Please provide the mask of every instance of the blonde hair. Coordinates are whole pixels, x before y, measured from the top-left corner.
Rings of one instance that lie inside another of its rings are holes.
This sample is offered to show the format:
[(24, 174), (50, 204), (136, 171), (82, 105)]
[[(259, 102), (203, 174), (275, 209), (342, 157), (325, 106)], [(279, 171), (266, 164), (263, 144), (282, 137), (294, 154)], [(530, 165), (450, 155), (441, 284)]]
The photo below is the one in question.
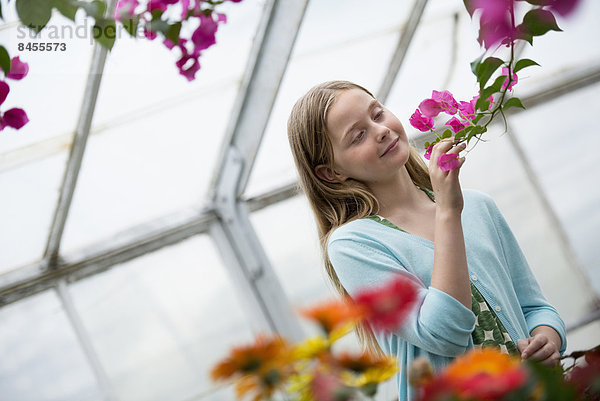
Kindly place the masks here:
[[(328, 112), (341, 91), (353, 89), (361, 90), (374, 97), (368, 90), (361, 86), (347, 81), (329, 81), (316, 86), (311, 89), (297, 101), (292, 110), (288, 122), (288, 138), (300, 179), (300, 184), (306, 195), (316, 218), (320, 242), (326, 271), (334, 287), (346, 300), (350, 297), (342, 285), (328, 257), (327, 248), (330, 235), (335, 229), (352, 220), (363, 218), (378, 212), (379, 203), (367, 186), (356, 180), (351, 179), (338, 183), (328, 182), (320, 179), (315, 172), (315, 166), (324, 165), (333, 169), (333, 149), (326, 124)], [(415, 149), (411, 146), (406, 168), (413, 182), (419, 187), (432, 189), (427, 167)], [(357, 336), (365, 348), (378, 354), (384, 353), (376, 342), (373, 332), (367, 324), (359, 324), (356, 329)]]

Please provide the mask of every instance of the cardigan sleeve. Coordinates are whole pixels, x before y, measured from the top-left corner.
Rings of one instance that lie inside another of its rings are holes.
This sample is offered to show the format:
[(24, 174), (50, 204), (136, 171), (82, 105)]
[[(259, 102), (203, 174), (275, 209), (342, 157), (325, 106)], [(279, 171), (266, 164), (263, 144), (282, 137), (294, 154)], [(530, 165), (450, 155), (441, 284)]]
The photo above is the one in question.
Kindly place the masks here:
[(532, 272), (520, 247), (515, 237), (493, 199), (488, 197), (488, 206), (501, 242), (502, 249), (519, 303), (525, 317), (529, 333), (538, 326), (544, 325), (552, 327), (559, 335), (561, 340), (560, 354), (566, 350), (566, 329), (563, 321), (555, 308), (546, 300), (536, 279)]
[(380, 286), (386, 283), (395, 275), (402, 275), (416, 282), (418, 287), (418, 297), (415, 307), (405, 320), (393, 333), (409, 343), (426, 351), (442, 356), (453, 357), (465, 352), (469, 344), (476, 318), (472, 311), (451, 296), (435, 288), (426, 288), (419, 279), (410, 273), (380, 244), (373, 240), (335, 239), (328, 244), (328, 256), (342, 284), (350, 296), (355, 296), (361, 289)]

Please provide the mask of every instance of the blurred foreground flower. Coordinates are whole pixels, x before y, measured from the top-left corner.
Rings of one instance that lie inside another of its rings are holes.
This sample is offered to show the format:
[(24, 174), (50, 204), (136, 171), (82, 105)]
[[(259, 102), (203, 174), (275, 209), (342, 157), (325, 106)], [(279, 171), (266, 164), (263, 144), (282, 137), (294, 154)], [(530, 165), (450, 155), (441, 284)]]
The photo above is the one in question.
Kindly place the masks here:
[(417, 299), (417, 295), (416, 284), (410, 280), (402, 276), (398, 276), (385, 285), (380, 287), (367, 289), (359, 293), (355, 298), (355, 302), (365, 312), (365, 317), (373, 329), (389, 331), (399, 328), (402, 322), (412, 309)]
[(528, 378), (528, 372), (518, 357), (510, 356), (492, 348), (483, 348), (481, 349), (474, 349), (463, 355), (456, 358), (442, 373), (430, 380), (420, 380), (424, 385), (420, 400), (425, 401), (443, 400), (452, 397), (459, 400), (498, 400), (510, 393), (523, 387)]
[(233, 348), (228, 356), (216, 365), (211, 372), (211, 378), (216, 381), (235, 380), (235, 387), (238, 398), (242, 398), (247, 394), (254, 393), (253, 400), (270, 398), (273, 393), (284, 385), (287, 379), (293, 372), (291, 353), (291, 348), (286, 341), (278, 337), (270, 338), (262, 335), (257, 337), (254, 344)]

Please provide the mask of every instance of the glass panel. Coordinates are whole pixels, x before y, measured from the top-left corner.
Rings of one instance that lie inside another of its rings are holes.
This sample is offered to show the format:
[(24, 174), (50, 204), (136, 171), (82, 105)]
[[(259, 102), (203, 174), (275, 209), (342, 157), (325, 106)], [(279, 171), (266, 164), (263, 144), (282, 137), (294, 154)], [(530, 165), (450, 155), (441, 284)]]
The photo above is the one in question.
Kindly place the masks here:
[(227, 6), (229, 22), (219, 29), (216, 48), (205, 51), (201, 59), (203, 67), (198, 73), (196, 81), (189, 83), (179, 74), (174, 64), (176, 60), (161, 44), (122, 38), (109, 58), (98, 101), (98, 112), (94, 120), (95, 134), (89, 140), (72, 206), (65, 230), (63, 250), (68, 251), (111, 236), (117, 232), (186, 207), (198, 205), (205, 194), (219, 154), (219, 147), (227, 126), (261, 9), (255, 2)]
[[(323, 265), (318, 237), (316, 224), (311, 209), (305, 196), (296, 196), (254, 212), (251, 216), (251, 221), (264, 248), (293, 306), (306, 306), (333, 296), (335, 293), (332, 287), (327, 287), (328, 278)], [(286, 224), (273, 224), (284, 220)]]
[(241, 308), (234, 289), (208, 236), (200, 236), (142, 257), (70, 286), (75, 305), (91, 338), (93, 344), (119, 398), (130, 401), (187, 400), (202, 393), (210, 400), (229, 400), (235, 398), (230, 390), (219, 391), (209, 380), (208, 371), (216, 361), (224, 356), (231, 346), (249, 342), (252, 338), (247, 317)]
[(600, 61), (600, 46), (590, 45), (590, 39), (600, 37), (600, 26), (597, 19), (600, 14), (600, 1), (581, 1), (575, 12), (566, 18), (558, 18), (557, 23), (564, 32), (551, 32), (539, 38), (534, 38), (534, 46), (525, 45), (522, 57), (530, 58), (539, 63), (542, 67), (523, 70), (519, 75), (519, 84), (522, 88), (550, 86), (556, 76), (570, 69), (597, 66)]
[(102, 399), (92, 373), (58, 298), (53, 291), (48, 291), (0, 309), (0, 379), (0, 393), (3, 399), (25, 401), (98, 401)]
[[(523, 147), (533, 168), (538, 176), (545, 193), (567, 232), (576, 253), (586, 269), (588, 277), (597, 294), (600, 294), (600, 271), (596, 268), (600, 253), (597, 243), (597, 230), (600, 225), (600, 211), (597, 207), (600, 202), (600, 187), (592, 184), (598, 181), (596, 170), (600, 159), (595, 151), (600, 145), (600, 139), (589, 126), (588, 118), (600, 114), (600, 106), (597, 101), (597, 96), (600, 85), (596, 84), (517, 115), (511, 118), (511, 124)], [(582, 118), (571, 118), (575, 114)]]
[(0, 234), (0, 273), (41, 258), (48, 239), (49, 229), (55, 210), (58, 197), (58, 189), (61, 185), (67, 153), (62, 153), (0, 173), (0, 187), (4, 196), (0, 196), (0, 219), (1, 223)]
[[(2, 108), (3, 111), (13, 107), (19, 107), (25, 109), (30, 121), (19, 132), (7, 127), (0, 136), (0, 154), (12, 151), (30, 151), (25, 147), (39, 141), (59, 136), (59, 141), (44, 149), (43, 154), (48, 155), (60, 152), (70, 143), (79, 113), (90, 64), (92, 49), (89, 38), (92, 20), (83, 18), (83, 13), (78, 13), (77, 24), (60, 15), (55, 14), (45, 29), (36, 37), (33, 32), (19, 24), (14, 10), (15, 2), (9, 2), (3, 10), (7, 23), (0, 30), (0, 41), (7, 49), (11, 56), (20, 56), (21, 61), (29, 63), (29, 72), (25, 78), (19, 81), (7, 80), (11, 90)], [(18, 50), (19, 43), (26, 47), (29, 43), (36, 46), (42, 43), (53, 43), (52, 51), (36, 51)]]
[[(492, 196), (498, 205), (515, 235), (546, 297), (557, 309), (567, 324), (576, 320), (587, 313), (593, 299), (593, 293), (586, 289), (584, 278), (577, 274), (564, 251), (552, 221), (545, 212), (539, 196), (526, 176), (523, 166), (509, 140), (508, 135), (501, 135), (501, 128), (495, 127), (489, 134), (488, 143), (480, 143), (467, 157), (467, 161), (461, 172), (461, 184), (463, 188), (473, 188), (484, 192)], [(525, 149), (529, 162), (536, 165), (538, 158), (549, 160), (572, 160), (547, 136), (548, 132), (539, 122), (544, 119), (539, 115), (534, 116), (535, 108), (522, 115), (528, 114), (527, 119), (531, 118), (529, 129), (518, 128), (521, 124), (514, 123), (515, 132)], [(560, 217), (566, 211), (557, 203), (558, 199), (570, 198), (564, 185), (570, 185), (570, 179), (579, 182), (580, 177), (575, 175), (563, 178), (563, 187), (551, 191), (544, 185), (545, 194)], [(585, 337), (578, 336), (570, 340), (569, 349), (580, 349), (584, 344)], [(575, 219), (562, 220), (568, 232), (579, 226)], [(546, 172), (536, 171), (543, 183), (545, 174), (564, 169), (557, 165)], [(591, 219), (595, 218), (590, 206), (586, 210)], [(536, 146), (530, 146), (532, 140), (537, 136)], [(593, 238), (589, 231), (584, 234), (590, 236), (589, 241)], [(553, 147), (552, 152), (543, 142)], [(551, 112), (545, 109), (544, 116)], [(590, 326), (589, 331), (597, 326)], [(596, 337), (600, 334), (596, 330)]]
[[(286, 134), (286, 125), (290, 110), (297, 99), (311, 87), (321, 82), (336, 79), (346, 79), (354, 81), (376, 91), (397, 44), (399, 27), (410, 6), (410, 2), (387, 1), (378, 3), (378, 7), (365, 7), (364, 2), (356, 1), (345, 2), (343, 7), (339, 7), (339, 3), (334, 1), (311, 1), (308, 6), (289, 65), (279, 91), (249, 182), (246, 195), (251, 196), (289, 182), (295, 179), (295, 172)], [(329, 18), (333, 14), (337, 18)]]

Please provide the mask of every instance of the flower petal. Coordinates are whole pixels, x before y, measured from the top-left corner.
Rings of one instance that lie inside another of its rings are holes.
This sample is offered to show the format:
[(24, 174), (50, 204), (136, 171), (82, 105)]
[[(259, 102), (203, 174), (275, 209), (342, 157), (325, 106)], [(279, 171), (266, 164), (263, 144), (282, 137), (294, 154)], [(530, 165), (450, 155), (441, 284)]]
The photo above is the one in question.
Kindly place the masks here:
[(0, 105), (3, 104), (10, 90), (10, 89), (9, 85), (5, 82), (4, 81), (0, 81)]
[(417, 108), (409, 119), (410, 124), (415, 128), (423, 132), (428, 131), (433, 128), (434, 124), (433, 118), (424, 116)]
[(23, 109), (19, 108), (13, 108), (6, 111), (3, 116), (3, 123), (7, 126), (9, 126), (13, 128), (18, 129), (22, 128), (29, 120), (26, 113)]
[(449, 171), (457, 168), (458, 166), (458, 155), (454, 153), (446, 153), (439, 156), (437, 162), (438, 166), (440, 167), (442, 171)]
[(18, 55), (11, 60), (11, 67), (10, 72), (5, 77), (16, 80), (20, 80), (24, 78), (28, 73), (29, 68), (27, 63), (21, 61)]

